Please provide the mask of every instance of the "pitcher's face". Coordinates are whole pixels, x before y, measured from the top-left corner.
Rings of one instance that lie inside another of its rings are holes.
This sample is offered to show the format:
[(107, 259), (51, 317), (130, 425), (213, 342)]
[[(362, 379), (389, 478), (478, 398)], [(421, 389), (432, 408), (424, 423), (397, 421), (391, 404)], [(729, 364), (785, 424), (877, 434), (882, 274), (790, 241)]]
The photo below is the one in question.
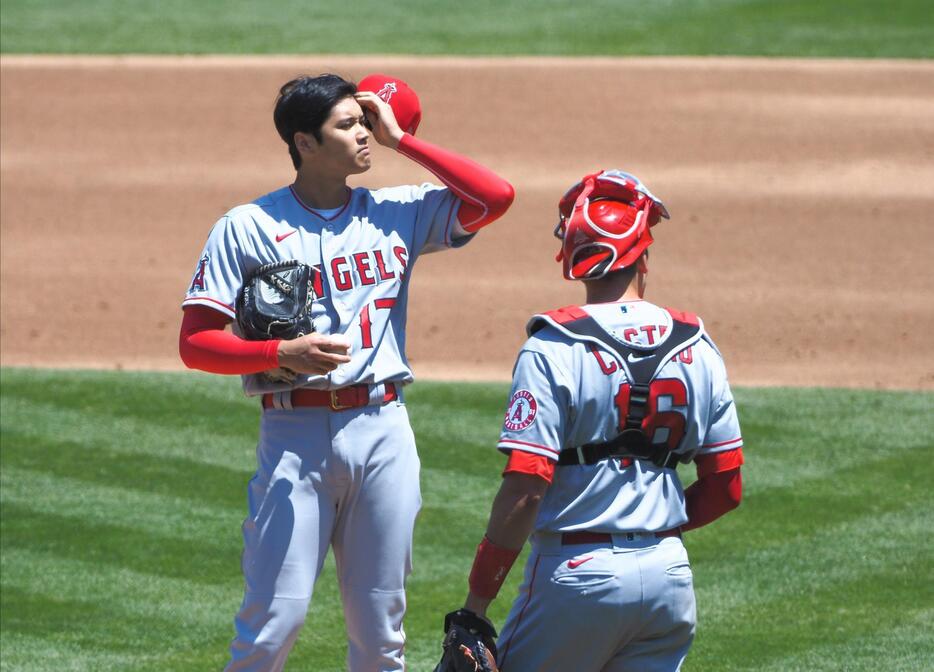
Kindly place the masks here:
[(303, 134), (308, 140), (312, 154), (308, 159), (315, 164), (316, 169), (341, 178), (349, 175), (362, 173), (369, 169), (371, 162), (369, 143), (369, 133), (362, 108), (353, 97), (345, 97), (333, 107), (329, 116), (322, 125), (320, 131), (322, 140), (319, 144), (310, 134)]

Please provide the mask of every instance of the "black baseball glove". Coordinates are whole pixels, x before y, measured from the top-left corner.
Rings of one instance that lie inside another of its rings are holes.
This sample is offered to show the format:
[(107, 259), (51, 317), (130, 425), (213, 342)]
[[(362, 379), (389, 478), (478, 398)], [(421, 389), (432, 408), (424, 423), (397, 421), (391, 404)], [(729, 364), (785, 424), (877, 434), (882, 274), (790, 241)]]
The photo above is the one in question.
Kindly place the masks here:
[(256, 269), (246, 280), (238, 297), (236, 311), (237, 321), (244, 338), (251, 340), (292, 339), (314, 332), (311, 317), (311, 307), (315, 297), (313, 285), (313, 271), (311, 267), (294, 260), (263, 265)]
[[(248, 340), (292, 339), (314, 332), (310, 311), (315, 298), (313, 268), (294, 260), (263, 265), (255, 270), (246, 280), (238, 297), (236, 309), (237, 323), (243, 337)], [(282, 368), (264, 372), (265, 377), (275, 381), (293, 381), (297, 374), (287, 369)]]
[(495, 642), (497, 635), (495, 628), (489, 620), (465, 608), (446, 614), (444, 622), (445, 636), (443, 642), (443, 656), (433, 672), (499, 672), (495, 660), (497, 653)]

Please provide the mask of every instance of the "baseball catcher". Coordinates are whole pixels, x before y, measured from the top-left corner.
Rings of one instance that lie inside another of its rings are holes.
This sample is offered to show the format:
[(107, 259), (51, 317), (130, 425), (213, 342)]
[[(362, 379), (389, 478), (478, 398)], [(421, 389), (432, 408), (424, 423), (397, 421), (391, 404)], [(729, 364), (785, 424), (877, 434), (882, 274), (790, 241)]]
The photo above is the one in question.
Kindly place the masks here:
[(444, 621), (445, 636), (442, 644), (443, 650), (442, 658), (433, 672), (498, 672), (495, 660), (497, 653), (495, 641), (497, 634), (495, 628), (489, 620), (467, 609), (461, 609), (447, 614)]
[[(637, 177), (619, 170), (603, 170), (584, 176), (560, 198), (556, 232), (564, 278), (583, 283), (583, 302), (533, 316), (527, 326), (528, 338), (516, 359), (511, 392), (497, 448), (509, 456), (484, 535), (476, 551), (464, 608), (484, 617), (527, 540), (532, 542), (524, 579), (503, 628), (496, 663), (503, 672), (590, 672), (650, 670), (673, 672), (681, 669), (695, 635), (696, 611), (692, 569), (681, 535), (710, 523), (740, 504), (743, 440), (723, 359), (697, 315), (659, 306), (645, 300), (651, 228), (669, 215), (664, 205)], [(696, 464), (697, 480), (685, 489), (676, 468), (689, 462)]]

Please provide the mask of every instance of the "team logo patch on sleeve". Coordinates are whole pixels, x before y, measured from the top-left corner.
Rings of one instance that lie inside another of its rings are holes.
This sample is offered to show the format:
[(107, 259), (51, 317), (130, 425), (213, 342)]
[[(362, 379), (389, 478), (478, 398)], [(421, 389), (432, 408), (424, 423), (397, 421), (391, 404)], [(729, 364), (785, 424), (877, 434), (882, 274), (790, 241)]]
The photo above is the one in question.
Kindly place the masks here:
[(504, 425), (505, 429), (512, 431), (520, 431), (530, 426), (536, 417), (537, 411), (537, 403), (533, 395), (528, 390), (517, 390), (511, 398), (505, 417)]
[(188, 291), (191, 293), (205, 290), (205, 269), (210, 260), (209, 255), (205, 254), (200, 260), (197, 268), (193, 276), (192, 282)]

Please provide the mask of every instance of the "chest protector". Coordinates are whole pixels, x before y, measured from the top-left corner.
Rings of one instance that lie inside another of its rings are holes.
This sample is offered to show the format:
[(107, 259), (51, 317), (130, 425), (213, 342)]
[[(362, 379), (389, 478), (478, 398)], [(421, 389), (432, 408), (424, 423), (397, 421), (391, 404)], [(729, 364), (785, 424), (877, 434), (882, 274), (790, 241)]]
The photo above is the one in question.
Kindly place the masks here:
[(614, 458), (625, 458), (649, 461), (659, 468), (676, 468), (680, 457), (669, 450), (667, 443), (653, 444), (643, 428), (648, 408), (650, 384), (669, 360), (704, 336), (703, 324), (695, 314), (666, 309), (673, 320), (670, 329), (655, 348), (631, 346), (614, 338), (591, 316), (580, 307), (572, 306), (534, 316), (527, 326), (529, 335), (549, 324), (572, 339), (593, 344), (613, 354), (616, 361), (626, 375), (630, 385), (629, 404), (620, 434), (606, 442), (584, 444), (575, 448), (566, 448), (559, 455), (558, 466), (579, 465), (592, 465), (603, 460)]

